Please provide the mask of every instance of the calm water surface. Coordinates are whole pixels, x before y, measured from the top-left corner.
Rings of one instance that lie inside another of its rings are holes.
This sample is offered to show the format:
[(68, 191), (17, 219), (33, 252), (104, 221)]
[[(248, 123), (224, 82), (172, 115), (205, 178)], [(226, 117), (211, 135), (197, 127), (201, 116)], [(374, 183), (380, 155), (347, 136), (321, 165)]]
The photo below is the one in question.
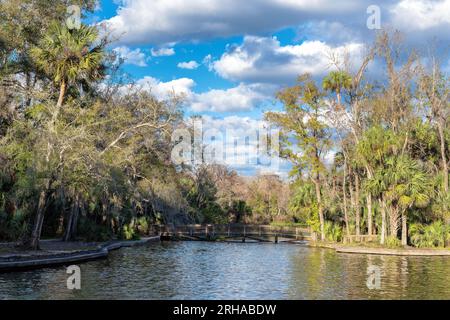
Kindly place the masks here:
[[(69, 291), (66, 286), (67, 275), (65, 267), (26, 272), (0, 274), (0, 299), (222, 299), (450, 299), (450, 257), (399, 257), (338, 254), (331, 250), (288, 244), (257, 244), (190, 242), (156, 243), (145, 247), (121, 249), (110, 254), (108, 259), (81, 264), (81, 291)], [(367, 286), (367, 272), (369, 265), (381, 268), (381, 290), (369, 290)]]

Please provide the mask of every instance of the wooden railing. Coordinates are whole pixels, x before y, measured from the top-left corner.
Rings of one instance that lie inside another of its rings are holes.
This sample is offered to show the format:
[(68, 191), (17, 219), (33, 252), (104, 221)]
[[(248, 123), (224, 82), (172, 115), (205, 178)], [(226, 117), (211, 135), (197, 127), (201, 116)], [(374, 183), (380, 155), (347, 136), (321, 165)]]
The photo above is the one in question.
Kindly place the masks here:
[(376, 235), (351, 235), (349, 236), (345, 235), (343, 239), (343, 242), (346, 243), (358, 243), (377, 242), (378, 240), (378, 236)]
[(221, 225), (209, 224), (207, 225), (185, 225), (181, 226), (167, 225), (155, 225), (151, 226), (151, 233), (165, 237), (174, 237), (193, 240), (196, 239), (200, 240), (217, 239), (230, 239), (237, 238), (245, 240), (246, 239), (250, 239), (258, 241), (271, 241), (280, 242), (288, 239), (288, 241), (297, 240), (308, 240), (310, 237), (309, 229), (300, 227), (285, 227), (277, 226), (255, 225), (233, 224)]

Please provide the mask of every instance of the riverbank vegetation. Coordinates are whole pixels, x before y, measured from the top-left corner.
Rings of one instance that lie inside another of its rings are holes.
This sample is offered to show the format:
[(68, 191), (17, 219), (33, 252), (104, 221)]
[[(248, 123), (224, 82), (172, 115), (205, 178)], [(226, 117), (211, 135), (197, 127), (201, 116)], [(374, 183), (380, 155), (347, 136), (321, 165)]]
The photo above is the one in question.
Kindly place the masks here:
[[(357, 71), (353, 73), (345, 61), (334, 60), (338, 71), (333, 71), (320, 82), (307, 75), (300, 76), (297, 85), (285, 89), (277, 95), (284, 106), (284, 113), (270, 112), (265, 115), (268, 120), (282, 129), (283, 135), (282, 155), (294, 163), (294, 171), (298, 185), (291, 200), (299, 208), (306, 209), (309, 223), (320, 236), (320, 240), (338, 241), (343, 237), (349, 239), (377, 235), (382, 245), (394, 246), (412, 244), (416, 246), (444, 246), (450, 240), (449, 217), (450, 200), (449, 189), (449, 147), (450, 83), (448, 75), (441, 69), (436, 56), (421, 57), (415, 52), (403, 51), (397, 33), (384, 33), (379, 34), (376, 42), (368, 51)], [(384, 77), (376, 81), (364, 76), (371, 63), (384, 71)]]
[[(132, 239), (147, 231), (150, 224), (225, 223), (294, 224), (309, 225), (320, 240), (343, 241), (366, 235), (376, 237), (382, 245), (413, 245), (419, 247), (443, 247), (450, 241), (449, 148), (449, 77), (440, 66), (438, 57), (423, 56), (402, 48), (394, 33), (380, 33), (376, 43), (368, 47), (366, 56), (356, 61), (333, 57), (334, 70), (322, 79), (300, 74), (297, 84), (281, 91), (277, 97), (284, 107), (284, 112), (267, 112), (266, 121), (282, 130), (280, 155), (294, 164), (289, 180), (273, 175), (245, 177), (222, 165), (176, 166), (171, 163), (172, 134), (176, 127), (189, 127), (183, 112), (183, 97), (174, 95), (165, 100), (158, 100), (149, 92), (132, 85), (121, 71), (120, 60), (108, 48), (112, 40), (102, 28), (83, 25), (78, 29), (69, 29), (65, 23), (66, 1), (7, 0), (0, 3), (0, 241), (19, 241), (25, 247), (38, 249), (40, 237), (60, 237), (67, 241), (81, 238), (88, 241), (107, 240), (113, 237)], [(94, 9), (95, 0), (79, 0), (85, 14)]]

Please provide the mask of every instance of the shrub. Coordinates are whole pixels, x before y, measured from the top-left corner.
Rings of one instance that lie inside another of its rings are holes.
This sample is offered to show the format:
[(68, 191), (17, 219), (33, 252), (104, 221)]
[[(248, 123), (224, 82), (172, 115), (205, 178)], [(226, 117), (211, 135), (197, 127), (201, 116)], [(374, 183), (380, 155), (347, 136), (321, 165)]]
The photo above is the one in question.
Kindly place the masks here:
[(142, 218), (137, 219), (137, 227), (140, 234), (142, 234), (147, 235), (149, 232), (149, 227), (148, 218), (144, 217), (140, 217)]
[(441, 221), (437, 221), (429, 225), (414, 224), (410, 226), (409, 231), (411, 242), (414, 246), (419, 248), (430, 247), (445, 247), (446, 243), (450, 240), (450, 226), (445, 224)]
[(342, 227), (329, 221), (326, 221), (324, 226), (326, 239), (330, 241), (337, 242), (343, 241), (342, 240), (342, 236), (343, 232), (342, 231)]
[(121, 234), (121, 238), (125, 240), (139, 240), (140, 238), (139, 234), (136, 231), (132, 224), (127, 224), (123, 226)]
[(386, 239), (386, 247), (391, 249), (400, 248), (401, 246), (401, 242), (397, 237), (389, 236)]
[(18, 210), (13, 214), (15, 215), (9, 216), (5, 212), (0, 212), (0, 239), (10, 241), (15, 241), (19, 239), (22, 235), (26, 233), (27, 229), (27, 215), (24, 211)]

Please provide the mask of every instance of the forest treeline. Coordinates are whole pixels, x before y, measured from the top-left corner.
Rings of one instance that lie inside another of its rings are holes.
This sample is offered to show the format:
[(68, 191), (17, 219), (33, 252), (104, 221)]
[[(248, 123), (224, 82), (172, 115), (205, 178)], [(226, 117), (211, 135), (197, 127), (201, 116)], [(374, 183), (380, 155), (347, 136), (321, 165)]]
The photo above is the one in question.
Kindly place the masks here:
[[(41, 237), (61, 237), (65, 240), (105, 240), (115, 237), (133, 239), (154, 223), (297, 223), (309, 225), (321, 240), (341, 241), (345, 235), (377, 235), (381, 244), (392, 246), (411, 244), (420, 247), (444, 246), (450, 238), (449, 152), (449, 77), (440, 66), (438, 57), (424, 56), (402, 47), (396, 33), (380, 33), (375, 43), (368, 46), (366, 54), (359, 62), (330, 56), (334, 69), (323, 80), (302, 74), (294, 86), (283, 89), (276, 97), (284, 106), (284, 112), (266, 112), (266, 121), (281, 130), (281, 156), (294, 164), (288, 180), (273, 175), (243, 177), (223, 165), (176, 166), (171, 162), (172, 134), (176, 128), (190, 126), (183, 113), (183, 97), (174, 95), (164, 100), (157, 99), (148, 91), (129, 85), (127, 76), (121, 71), (120, 61), (109, 48), (112, 40), (102, 27), (82, 24), (80, 28), (69, 29), (65, 22), (67, 7), (75, 1), (6, 0), (0, 2), (0, 240), (19, 241), (23, 247), (38, 249)], [(95, 0), (76, 1), (85, 15), (95, 9)], [(378, 72), (376, 78), (366, 70), (374, 64)]]

